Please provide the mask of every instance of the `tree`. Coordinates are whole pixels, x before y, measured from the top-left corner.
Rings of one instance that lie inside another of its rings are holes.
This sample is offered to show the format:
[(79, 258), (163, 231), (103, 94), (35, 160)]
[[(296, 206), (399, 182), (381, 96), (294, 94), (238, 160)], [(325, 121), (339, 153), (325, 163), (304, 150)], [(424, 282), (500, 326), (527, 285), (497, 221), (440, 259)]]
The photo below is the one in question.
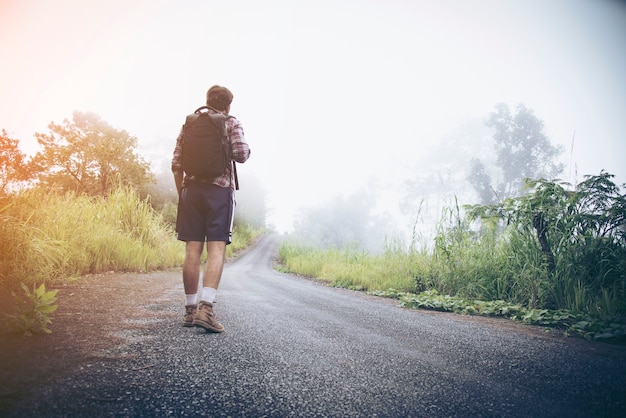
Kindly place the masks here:
[(0, 195), (5, 195), (12, 184), (28, 179), (29, 172), (27, 165), (26, 156), (20, 150), (18, 146), (19, 141), (8, 136), (7, 132), (3, 129), (0, 136)]
[(48, 126), (50, 134), (34, 134), (43, 149), (34, 156), (33, 161), (39, 173), (39, 180), (44, 184), (67, 190), (96, 195), (105, 195), (117, 182), (137, 188), (153, 180), (148, 163), (136, 154), (137, 139), (125, 131), (114, 128), (94, 113), (74, 112), (72, 122), (65, 120), (61, 125), (52, 123)]
[(527, 108), (522, 104), (517, 105), (515, 114), (511, 114), (509, 107), (501, 103), (496, 106), (496, 110), (489, 115), (486, 125), (494, 130), (496, 158), (495, 164), (498, 172), (499, 183), (491, 185), (491, 178), (487, 172), (484, 163), (478, 159), (472, 160), (470, 173), (468, 180), (479, 194), (482, 203), (490, 203), (510, 197), (519, 195), (523, 188), (525, 179), (552, 178), (563, 171), (563, 164), (556, 163), (555, 159), (563, 152), (562, 147), (551, 145), (549, 138), (543, 133), (544, 125), (543, 121), (537, 118), (532, 110)]
[(480, 201), (485, 204), (495, 203), (495, 198), (494, 191), (491, 184), (492, 180), (483, 162), (480, 159), (474, 158), (470, 160), (470, 172), (468, 179), (475, 189), (479, 196)]
[[(527, 181), (528, 193), (523, 196), (510, 198), (493, 205), (475, 205), (467, 208), (471, 219), (496, 220), (505, 222), (517, 235), (516, 243), (526, 242), (515, 252), (524, 263), (522, 270), (532, 271), (532, 264), (539, 260), (546, 276), (550, 278), (545, 285), (557, 288), (544, 292), (553, 296), (568, 294), (556, 303), (557, 307), (571, 308), (570, 304), (584, 299), (588, 293), (597, 299), (584, 305), (600, 307), (612, 297), (618, 302), (614, 304), (623, 312), (626, 306), (623, 302), (626, 295), (626, 196), (613, 181), (614, 175), (602, 171), (598, 176), (588, 176), (573, 189), (571, 185), (561, 181), (540, 179)], [(523, 257), (524, 248), (534, 248), (541, 257)]]

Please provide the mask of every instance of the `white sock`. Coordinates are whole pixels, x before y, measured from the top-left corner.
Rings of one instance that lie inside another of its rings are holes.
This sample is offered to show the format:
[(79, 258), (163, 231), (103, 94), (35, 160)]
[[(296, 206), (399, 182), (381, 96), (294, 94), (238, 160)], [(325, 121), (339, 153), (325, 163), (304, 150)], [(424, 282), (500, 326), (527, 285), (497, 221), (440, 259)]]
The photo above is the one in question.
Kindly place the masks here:
[(195, 294), (190, 294), (192, 295), (186, 294), (185, 297), (186, 301), (186, 305), (195, 305), (197, 302), (197, 295)]
[(204, 301), (212, 303), (214, 302), (217, 293), (217, 289), (212, 288), (208, 287), (203, 287), (202, 291), (201, 300)]

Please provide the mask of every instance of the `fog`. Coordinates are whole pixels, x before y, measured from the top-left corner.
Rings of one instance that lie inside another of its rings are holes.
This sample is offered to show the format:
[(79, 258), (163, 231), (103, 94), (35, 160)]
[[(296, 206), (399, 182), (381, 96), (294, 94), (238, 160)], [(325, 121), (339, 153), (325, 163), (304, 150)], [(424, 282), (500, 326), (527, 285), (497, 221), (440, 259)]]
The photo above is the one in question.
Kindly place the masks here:
[[(253, 155), (239, 170), (242, 195), (247, 187), (263, 187), (267, 194), (268, 222), (282, 233), (307, 220), (302, 216), (322, 208), (357, 207), (388, 234), (410, 234), (418, 218), (425, 235), (432, 229), (444, 206), (477, 199), (466, 179), (470, 158), (493, 159), (492, 134), (483, 123), (497, 103), (527, 105), (541, 121), (552, 143), (564, 146), (562, 179), (575, 183), (603, 169), (616, 175), (619, 185), (626, 180), (623, 158), (626, 153), (624, 105), (626, 101), (626, 7), (621, 2), (604, 0), (542, 0), (347, 1), (169, 1), (115, 0), (94, 5), (78, 0), (5, 0), (0, 3), (0, 55), (5, 63), (0, 81), (0, 126), (19, 141), (27, 154), (37, 150), (34, 132), (46, 132), (48, 123), (70, 118), (74, 110), (95, 112), (111, 125), (137, 136), (141, 153), (158, 173), (168, 170), (174, 142), (186, 114), (203, 104), (205, 92), (213, 83), (229, 87), (236, 96), (230, 112), (242, 121)], [(350, 219), (333, 218), (339, 225)]]

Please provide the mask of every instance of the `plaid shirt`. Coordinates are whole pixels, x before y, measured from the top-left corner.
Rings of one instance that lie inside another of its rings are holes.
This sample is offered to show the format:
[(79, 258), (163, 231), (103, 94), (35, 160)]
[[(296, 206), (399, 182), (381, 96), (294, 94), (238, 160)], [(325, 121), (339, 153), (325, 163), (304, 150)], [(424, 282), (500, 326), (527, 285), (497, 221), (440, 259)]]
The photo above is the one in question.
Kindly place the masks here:
[[(241, 124), (235, 117), (226, 118), (225, 124), (228, 134), (228, 139), (231, 145), (231, 159), (236, 162), (243, 163), (250, 157), (250, 149), (245, 139), (243, 129)], [(183, 128), (177, 138), (171, 166), (172, 172), (176, 175), (183, 175), (182, 158)], [(234, 189), (234, 176), (232, 168), (232, 164), (228, 164), (226, 173), (214, 179), (211, 183), (221, 187)]]

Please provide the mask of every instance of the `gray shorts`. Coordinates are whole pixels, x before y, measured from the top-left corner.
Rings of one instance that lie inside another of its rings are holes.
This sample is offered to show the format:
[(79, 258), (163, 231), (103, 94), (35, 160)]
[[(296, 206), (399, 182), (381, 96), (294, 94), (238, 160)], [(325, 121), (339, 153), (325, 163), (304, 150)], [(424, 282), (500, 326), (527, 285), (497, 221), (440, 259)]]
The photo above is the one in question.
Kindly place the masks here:
[(178, 234), (178, 239), (182, 241), (196, 241), (200, 242), (211, 241), (223, 241), (230, 245), (232, 238), (232, 230), (234, 215), (234, 194), (231, 189), (221, 187), (211, 184), (190, 181), (183, 189), (179, 200), (176, 230)]

